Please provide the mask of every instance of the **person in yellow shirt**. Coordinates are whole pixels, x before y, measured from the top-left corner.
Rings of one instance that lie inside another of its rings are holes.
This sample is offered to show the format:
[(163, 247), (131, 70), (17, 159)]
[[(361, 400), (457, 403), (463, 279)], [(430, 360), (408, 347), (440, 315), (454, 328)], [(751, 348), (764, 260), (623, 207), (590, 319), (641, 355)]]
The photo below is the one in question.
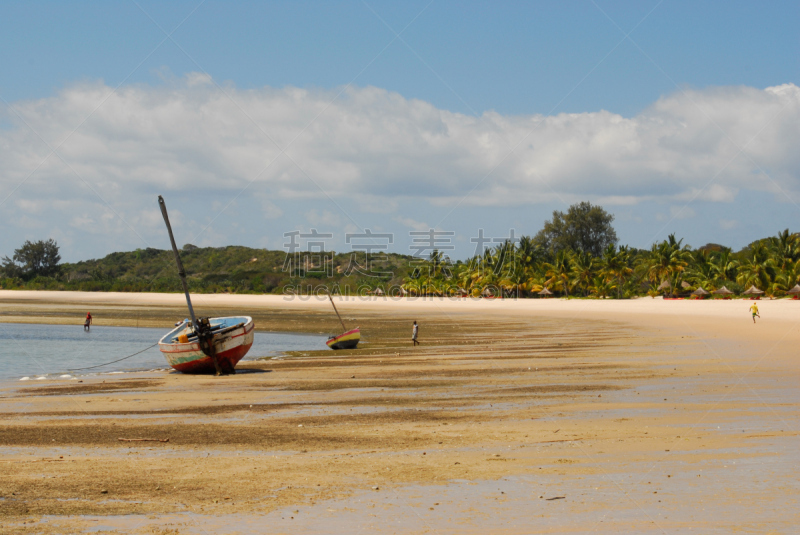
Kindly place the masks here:
[(752, 314), (753, 321), (755, 324), (756, 320), (756, 317), (760, 318), (760, 316), (758, 308), (756, 303), (753, 303), (751, 307), (750, 306), (750, 310)]

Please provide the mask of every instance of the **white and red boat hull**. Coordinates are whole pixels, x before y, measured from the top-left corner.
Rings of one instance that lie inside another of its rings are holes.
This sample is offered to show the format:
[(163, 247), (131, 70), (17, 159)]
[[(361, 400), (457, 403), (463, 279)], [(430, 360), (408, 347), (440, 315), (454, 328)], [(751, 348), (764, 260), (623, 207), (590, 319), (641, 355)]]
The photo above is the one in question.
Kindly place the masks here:
[[(254, 337), (254, 324), (251, 317), (242, 316), (238, 317), (210, 318), (212, 329), (216, 327), (219, 333), (215, 335), (213, 340), (219, 365), (223, 369), (233, 370), (238, 363), (247, 353), (253, 345)], [(215, 373), (215, 367), (211, 357), (205, 355), (196, 339), (181, 343), (177, 338), (182, 334), (191, 335), (191, 330), (188, 323), (184, 323), (163, 337), (159, 343), (159, 348), (172, 368), (183, 373)]]

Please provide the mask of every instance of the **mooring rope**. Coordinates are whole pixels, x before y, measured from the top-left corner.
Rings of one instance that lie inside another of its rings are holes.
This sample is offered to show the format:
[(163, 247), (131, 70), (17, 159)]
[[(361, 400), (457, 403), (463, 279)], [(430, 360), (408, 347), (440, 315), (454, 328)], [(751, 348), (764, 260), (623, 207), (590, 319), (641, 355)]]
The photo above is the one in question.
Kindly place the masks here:
[(70, 371), (78, 371), (92, 369), (104, 366), (118, 362), (132, 357), (142, 353), (158, 345), (158, 342), (157, 342), (138, 352), (116, 360), (102, 364), (97, 365), (88, 367), (80, 368), (74, 368), (68, 370)]

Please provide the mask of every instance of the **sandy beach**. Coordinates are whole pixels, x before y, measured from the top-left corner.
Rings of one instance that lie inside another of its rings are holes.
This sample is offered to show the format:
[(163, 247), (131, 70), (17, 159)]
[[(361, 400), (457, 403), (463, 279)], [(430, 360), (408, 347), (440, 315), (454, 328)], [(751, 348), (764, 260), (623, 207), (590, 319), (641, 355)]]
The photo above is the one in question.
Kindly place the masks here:
[[(340, 298), (336, 303), (347, 322), (361, 327), (365, 342), (356, 350), (336, 352), (314, 347), (275, 359), (242, 363), (235, 377), (190, 376), (161, 371), (4, 383), (0, 392), (0, 463), (0, 532), (7, 533), (650, 533), (793, 533), (800, 520), (798, 465), (800, 301), (760, 299), (761, 318), (753, 325), (747, 301), (435, 299)], [(0, 323), (80, 324), (89, 306), (97, 327), (141, 325), (166, 329), (185, 315), (183, 295), (0, 291)], [(338, 321), (326, 299), (251, 295), (197, 295), (194, 303), (201, 315), (249, 314), (261, 331), (336, 332)], [(411, 347), (411, 320), (420, 322), (420, 347)]]

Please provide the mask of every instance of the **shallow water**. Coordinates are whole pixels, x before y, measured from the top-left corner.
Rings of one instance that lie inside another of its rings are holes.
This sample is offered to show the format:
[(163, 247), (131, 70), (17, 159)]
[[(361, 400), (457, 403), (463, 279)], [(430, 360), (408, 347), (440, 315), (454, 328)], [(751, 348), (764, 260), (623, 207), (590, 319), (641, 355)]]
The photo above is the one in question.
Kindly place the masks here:
[[(59, 325), (13, 324), (0, 323), (0, 379), (18, 379), (26, 376), (33, 380), (45, 375), (49, 378), (55, 378), (65, 374), (76, 375), (166, 368), (167, 364), (157, 347), (150, 348), (140, 354), (119, 362), (88, 370), (76, 369), (98, 365), (128, 356), (157, 342), (169, 329), (138, 328), (93, 326), (89, 332), (84, 331), (82, 325)], [(279, 355), (284, 352), (323, 349), (327, 336), (283, 333), (256, 332), (253, 346), (245, 359)]]

